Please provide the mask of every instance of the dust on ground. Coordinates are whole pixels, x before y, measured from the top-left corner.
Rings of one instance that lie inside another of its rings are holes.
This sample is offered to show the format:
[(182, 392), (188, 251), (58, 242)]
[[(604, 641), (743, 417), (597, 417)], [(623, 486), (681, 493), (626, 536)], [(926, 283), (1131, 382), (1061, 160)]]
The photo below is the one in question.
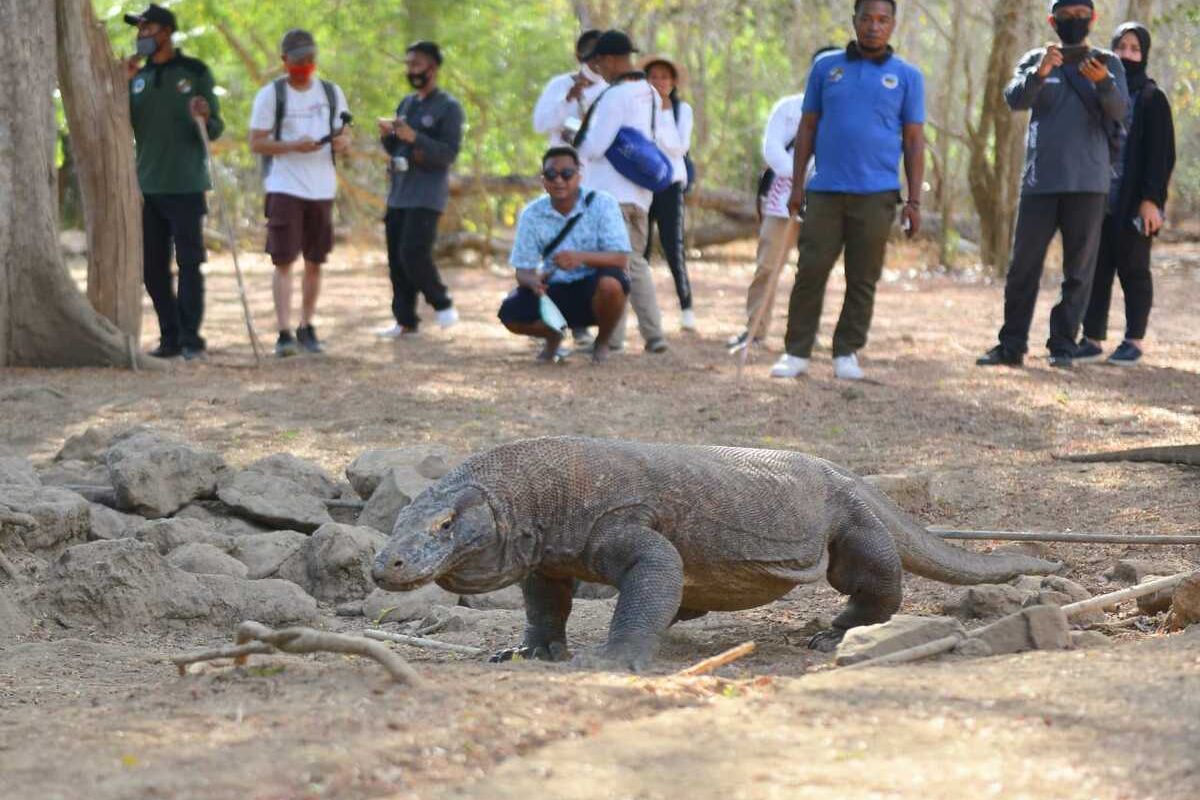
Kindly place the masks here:
[[(432, 686), (421, 692), (392, 688), (375, 664), (333, 655), (256, 657), (247, 670), (212, 665), (180, 679), (164, 657), (216, 641), (213, 630), (144, 631), (131, 636), (45, 625), (25, 641), (0, 645), (0, 798), (406, 798), (468, 797), (767, 798), (930, 797), (1185, 798), (1200, 795), (1200, 638), (1125, 632), (1107, 650), (955, 661), (840, 674), (803, 645), (805, 624), (842, 602), (830, 588), (816, 585), (762, 609), (707, 617), (671, 629), (654, 675), (637, 677), (534, 664), (487, 666), (462, 657), (403, 649)], [(465, 453), (518, 437), (558, 433), (803, 450), (864, 473), (937, 473), (942, 502), (908, 510), (928, 522), (952, 527), (1173, 533), (1196, 532), (1200, 471), (1156, 465), (1078, 465), (1054, 461), (1055, 453), (1200, 442), (1200, 271), (1194, 246), (1163, 247), (1146, 367), (1052, 371), (1039, 348), (1055, 290), (1047, 283), (1034, 327), (1034, 354), (1025, 370), (980, 371), (972, 361), (991, 344), (1001, 315), (1001, 286), (967, 277), (910, 273), (921, 253), (899, 247), (881, 291), (865, 364), (872, 382), (854, 386), (832, 380), (828, 349), (818, 351), (812, 377), (783, 383), (766, 377), (780, 337), (790, 276), (784, 278), (771, 348), (755, 356), (740, 388), (722, 342), (738, 329), (751, 266), (743, 249), (693, 266), (700, 335), (673, 334), (668, 355), (643, 355), (631, 325), (630, 351), (599, 370), (578, 357), (557, 368), (532, 364), (533, 346), (503, 332), (494, 313), (511, 280), (501, 269), (447, 271), (464, 323), (445, 333), (431, 324), (416, 342), (379, 342), (370, 331), (389, 322), (387, 272), (377, 251), (342, 249), (329, 269), (317, 325), (328, 355), (252, 364), (228, 258), (216, 258), (208, 277), (210, 362), (176, 366), (166, 373), (96, 370), (0, 372), (0, 387), (46, 387), (0, 400), (0, 441), (6, 449), (47, 461), (67, 436), (93, 426), (158, 425), (223, 454), (235, 467), (280, 450), (311, 458), (336, 473), (364, 449), (437, 441)], [(1053, 545), (1072, 578), (1100, 592), (1106, 567), (1124, 555), (1200, 562), (1193, 548)], [(680, 683), (668, 673), (751, 638), (759, 651), (708, 679)], [(271, 343), (269, 268), (261, 257), (246, 257), (252, 307), (267, 346)], [(572, 619), (572, 644), (602, 642), (612, 601), (585, 601)], [(494, 611), (487, 631), (445, 637), (493, 648), (520, 637), (522, 614)], [(905, 613), (936, 613), (954, 589), (914, 578), (906, 590)], [(655, 268), (668, 330), (675, 331), (679, 314), (665, 269)], [(822, 331), (827, 343), (843, 285), (833, 279)], [(368, 623), (328, 616), (326, 626), (353, 632)], [(1112, 329), (1122, 329), (1118, 291)], [(157, 335), (148, 309), (145, 342)]]

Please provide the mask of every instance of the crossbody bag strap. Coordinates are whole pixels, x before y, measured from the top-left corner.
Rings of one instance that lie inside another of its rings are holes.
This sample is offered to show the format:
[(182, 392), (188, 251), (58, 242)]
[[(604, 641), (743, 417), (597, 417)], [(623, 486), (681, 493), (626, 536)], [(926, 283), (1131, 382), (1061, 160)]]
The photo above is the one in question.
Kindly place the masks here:
[(559, 247), (569, 234), (582, 218), (590, 207), (595, 196), (595, 191), (587, 193), (584, 198), (584, 210), (567, 221), (559, 232), (547, 245), (542, 248), (541, 254), (544, 259), (548, 257), (557, 247)]

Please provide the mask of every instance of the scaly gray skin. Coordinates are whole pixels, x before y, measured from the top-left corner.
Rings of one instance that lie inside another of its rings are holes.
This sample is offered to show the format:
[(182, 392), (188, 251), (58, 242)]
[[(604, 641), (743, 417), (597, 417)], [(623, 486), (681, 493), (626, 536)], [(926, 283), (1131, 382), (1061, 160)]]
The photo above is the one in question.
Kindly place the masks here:
[(1200, 467), (1200, 444), (1189, 445), (1146, 448), (1104, 453), (1062, 456), (1061, 460), (1080, 463), (1120, 462), (1143, 462), (1171, 464)]
[(391, 537), (376, 558), (373, 576), (382, 589), (410, 590), (432, 581), (456, 593), (486, 593), (523, 580), (527, 622), (523, 647), (514, 652), (555, 660), (567, 657), (566, 628), (576, 580), (616, 585), (620, 592), (607, 643), (596, 661), (640, 670), (648, 666), (668, 625), (710, 612), (746, 609), (773, 602), (798, 585), (825, 578), (850, 600), (827, 634), (815, 636), (814, 646), (831, 650), (851, 627), (887, 621), (901, 604), (902, 568), (939, 581), (963, 584), (1003, 582), (1019, 575), (1057, 572), (1059, 564), (1021, 556), (983, 556), (949, 545), (912, 522), (881, 493), (846, 470), (826, 461), (793, 452), (654, 444), (562, 437), (527, 440), (498, 447), (468, 459), (400, 512)]

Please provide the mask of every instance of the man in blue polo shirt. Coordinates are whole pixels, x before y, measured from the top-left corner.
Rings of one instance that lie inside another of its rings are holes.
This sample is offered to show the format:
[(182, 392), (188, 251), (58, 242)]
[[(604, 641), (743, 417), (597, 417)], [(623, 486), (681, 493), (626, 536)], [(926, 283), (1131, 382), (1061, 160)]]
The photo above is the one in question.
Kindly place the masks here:
[(512, 333), (543, 339), (544, 347), (537, 360), (547, 362), (559, 361), (564, 328), (551, 327), (541, 307), (542, 297), (549, 297), (571, 330), (599, 326), (592, 357), (597, 364), (607, 358), (611, 336), (621, 318), (631, 286), (627, 270), (632, 247), (620, 205), (613, 196), (599, 190), (581, 190), (580, 158), (574, 148), (563, 146), (550, 148), (543, 157), (542, 180), (547, 193), (527, 206), (520, 216), (510, 261), (516, 272), (518, 287), (504, 301), (497, 316)]
[(815, 152), (815, 172), (808, 184), (796, 181), (788, 207), (793, 216), (805, 209), (798, 270), (790, 301), (785, 353), (771, 371), (772, 377), (791, 378), (806, 373), (819, 325), (827, 279), (840, 254), (845, 251), (846, 297), (832, 343), (836, 377), (856, 381), (864, 377), (856, 354), (866, 343), (872, 317), (876, 286), (882, 272), (888, 238), (900, 199), (899, 165), (903, 154), (908, 194), (902, 213), (906, 233), (911, 237), (920, 229), (920, 199), (924, 170), (924, 80), (919, 70), (895, 56), (888, 43), (895, 28), (895, 0), (856, 0), (853, 21), (857, 39), (844, 50), (818, 58), (810, 73), (794, 153), (795, 172), (800, 175)]

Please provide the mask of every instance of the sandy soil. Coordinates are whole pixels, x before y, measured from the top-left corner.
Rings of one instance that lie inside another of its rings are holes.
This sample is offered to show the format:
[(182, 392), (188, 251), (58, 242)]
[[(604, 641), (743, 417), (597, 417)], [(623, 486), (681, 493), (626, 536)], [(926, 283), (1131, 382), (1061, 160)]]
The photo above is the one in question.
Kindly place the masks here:
[[(146, 631), (130, 636), (43, 626), (22, 642), (0, 642), (0, 798), (431, 798), (442, 797), (735, 798), (960, 797), (1181, 798), (1200, 795), (1200, 637), (1128, 631), (1104, 651), (1028, 655), (839, 674), (803, 645), (805, 623), (841, 603), (831, 588), (817, 585), (766, 608), (696, 620), (671, 630), (655, 675), (635, 677), (531, 664), (493, 667), (450, 655), (404, 650), (432, 685), (421, 693), (392, 688), (374, 664), (341, 657), (257, 657), (246, 671), (216, 664), (180, 679), (164, 656), (220, 639), (214, 630)], [(1037, 349), (1026, 370), (978, 371), (972, 359), (990, 345), (1001, 311), (1001, 289), (984, 281), (909, 272), (924, 256), (914, 248), (898, 248), (879, 298), (876, 326), (863, 362), (873, 381), (854, 387), (833, 380), (826, 350), (818, 352), (812, 377), (787, 383), (766, 377), (779, 343), (755, 359), (741, 388), (721, 342), (737, 328), (750, 267), (744, 248), (694, 266), (701, 335), (672, 335), (669, 355), (643, 355), (633, 334), (630, 353), (597, 370), (579, 358), (557, 368), (532, 365), (533, 346), (505, 334), (493, 317), (509, 276), (484, 269), (448, 271), (465, 323), (407, 343), (379, 343), (370, 330), (387, 322), (388, 284), (378, 252), (343, 249), (329, 271), (318, 326), (329, 355), (252, 364), (227, 259), (216, 259), (209, 277), (210, 362), (137, 375), (106, 370), (0, 372), (0, 397), (14, 387), (48, 387), (0, 401), (0, 448), (47, 461), (67, 436), (93, 425), (157, 424), (222, 452), (235, 465), (281, 450), (309, 457), (338, 473), (361, 450), (434, 440), (466, 453), (515, 437), (560, 433), (799, 449), (833, 459), (864, 473), (938, 474), (940, 501), (908, 509), (928, 522), (954, 527), (1195, 533), (1200, 472), (1154, 465), (1074, 465), (1053, 461), (1053, 453), (1200, 441), (1200, 337), (1193, 314), (1200, 299), (1200, 259), (1194, 246), (1164, 247), (1147, 366), (1129, 371), (1100, 367), (1053, 373)], [(1111, 561), (1127, 555), (1200, 563), (1186, 548), (1053, 546), (1073, 577), (1098, 592)], [(491, 612), (446, 640), (499, 648), (520, 636), (521, 612)], [(760, 650), (708, 680), (678, 681), (668, 673), (748, 639)], [(601, 642), (612, 601), (586, 601), (572, 619), (573, 644)], [(270, 330), (269, 272), (262, 257), (247, 257), (252, 304), (261, 329)], [(955, 590), (915, 578), (907, 586), (906, 613), (936, 613)], [(672, 331), (679, 317), (663, 268), (658, 289)], [(1033, 330), (1043, 337), (1053, 288), (1048, 286)], [(831, 332), (842, 285), (834, 279), (824, 336)], [(366, 621), (327, 617), (331, 628), (357, 631)], [(146, 342), (157, 335), (148, 312)]]

